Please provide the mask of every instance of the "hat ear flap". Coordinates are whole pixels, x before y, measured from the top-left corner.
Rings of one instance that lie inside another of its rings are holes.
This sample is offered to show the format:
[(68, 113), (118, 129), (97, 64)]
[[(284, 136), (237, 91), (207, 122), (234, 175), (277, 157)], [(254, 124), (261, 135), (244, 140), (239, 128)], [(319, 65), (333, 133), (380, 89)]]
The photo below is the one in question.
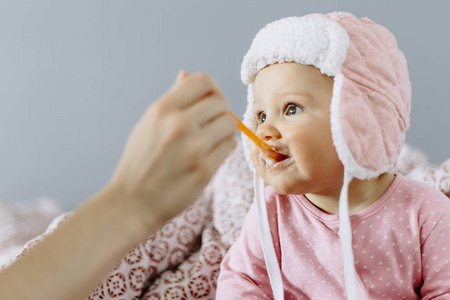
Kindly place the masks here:
[(411, 89), (406, 60), (403, 54), (398, 48), (395, 38), (387, 29), (374, 23), (366, 18), (361, 20), (348, 14), (342, 15), (336, 13), (329, 16), (338, 19), (339, 23), (348, 33), (351, 39), (345, 60), (339, 74), (335, 77), (335, 81), (331, 106), (331, 125), (333, 141), (339, 157), (346, 169), (353, 176), (360, 179), (369, 179), (391, 170), (395, 165), (401, 150), (409, 124), (409, 117), (411, 97)]
[[(342, 73), (334, 77), (333, 94), (330, 107), (330, 118), (333, 143), (339, 158), (343, 164), (347, 172), (349, 172), (352, 176), (362, 180), (373, 178), (391, 169), (394, 165), (392, 164), (384, 165), (378, 168), (370, 168), (362, 166), (355, 158), (353, 154), (354, 152), (359, 153), (356, 149), (360, 149), (361, 141), (360, 139), (357, 143), (349, 144), (345, 134), (351, 135), (351, 132), (345, 132), (345, 128), (343, 127), (343, 123), (347, 125), (344, 121), (350, 117), (342, 117), (342, 111), (348, 111), (353, 115), (355, 114), (354, 110), (349, 110), (349, 106), (346, 107), (342, 105), (342, 95), (347, 95), (343, 89), (344, 82), (351, 82)], [(366, 155), (370, 155), (368, 152)]]

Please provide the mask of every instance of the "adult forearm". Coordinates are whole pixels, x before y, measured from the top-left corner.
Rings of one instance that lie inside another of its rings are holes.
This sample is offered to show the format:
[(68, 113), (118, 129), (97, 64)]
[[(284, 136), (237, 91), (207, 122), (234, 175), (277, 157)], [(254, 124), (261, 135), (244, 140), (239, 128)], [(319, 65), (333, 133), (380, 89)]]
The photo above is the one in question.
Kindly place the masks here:
[(131, 219), (125, 219), (124, 216), (140, 216), (135, 212), (126, 212), (135, 209), (131, 206), (132, 201), (127, 202), (113, 191), (109, 189), (101, 192), (73, 213), (66, 222), (60, 225), (56, 231), (45, 239), (28, 253), (0, 274), (0, 299), (83, 299), (100, 283), (111, 269), (127, 252), (134, 245), (143, 240), (148, 233), (157, 230), (151, 224), (147, 224), (144, 230), (141, 220)]

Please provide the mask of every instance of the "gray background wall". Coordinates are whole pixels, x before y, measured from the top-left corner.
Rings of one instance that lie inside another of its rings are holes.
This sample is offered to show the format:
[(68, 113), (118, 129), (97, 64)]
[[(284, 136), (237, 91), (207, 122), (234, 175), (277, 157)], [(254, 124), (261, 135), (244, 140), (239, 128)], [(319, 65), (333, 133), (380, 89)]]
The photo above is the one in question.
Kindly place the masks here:
[(178, 70), (183, 68), (191, 72), (202, 70), (210, 73), (221, 85), (231, 104), (232, 110), (239, 115), (244, 114), (246, 91), (239, 78), (240, 62), (256, 32), (267, 23), (283, 17), (317, 12), (348, 11), (359, 17), (368, 17), (392, 30), (408, 60), (413, 90), (413, 100), (410, 130), (406, 141), (426, 153), (432, 163), (437, 164), (450, 157), (449, 119), (450, 99), (448, 94), (450, 67), (450, 42), (448, 19), (449, 1), (413, 1), (409, 0), (347, 1), (194, 1), (148, 1), (40, 0), (0, 0), (0, 198), (10, 202), (23, 202), (43, 195), (56, 199), (62, 203), (65, 210), (73, 209), (103, 186), (108, 180), (120, 156), (128, 134), (147, 106), (171, 85)]

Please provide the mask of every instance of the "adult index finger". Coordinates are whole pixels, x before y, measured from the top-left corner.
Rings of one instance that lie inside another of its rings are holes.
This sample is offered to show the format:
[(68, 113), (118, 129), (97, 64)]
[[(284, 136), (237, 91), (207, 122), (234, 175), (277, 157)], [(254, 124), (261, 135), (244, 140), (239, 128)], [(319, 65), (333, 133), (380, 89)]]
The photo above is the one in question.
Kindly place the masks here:
[(177, 80), (175, 84), (169, 91), (162, 100), (169, 102), (174, 107), (182, 110), (192, 105), (206, 96), (215, 93), (220, 93), (220, 88), (218, 84), (213, 80), (211, 76), (203, 72), (200, 72), (186, 77), (181, 80)]

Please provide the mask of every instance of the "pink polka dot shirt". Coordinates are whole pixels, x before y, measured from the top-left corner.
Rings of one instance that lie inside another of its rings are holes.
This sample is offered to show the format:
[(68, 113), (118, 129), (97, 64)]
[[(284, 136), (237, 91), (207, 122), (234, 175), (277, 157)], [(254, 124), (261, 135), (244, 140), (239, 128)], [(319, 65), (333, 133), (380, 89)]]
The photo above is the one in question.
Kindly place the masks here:
[[(395, 180), (383, 196), (369, 207), (350, 217), (352, 232), (354, 260), (357, 277), (359, 299), (450, 299), (450, 200), (444, 194), (425, 184), (409, 179), (397, 174)], [(267, 207), (273, 240), (283, 279), (285, 299), (345, 299), (345, 289), (342, 252), (340, 242), (339, 215), (330, 215), (322, 212), (301, 195), (278, 195), (269, 186), (266, 190)], [(230, 249), (222, 263), (217, 292), (217, 299), (269, 299), (273, 297), (265, 265), (258, 228), (256, 208), (254, 204), (248, 213), (240, 236)]]

